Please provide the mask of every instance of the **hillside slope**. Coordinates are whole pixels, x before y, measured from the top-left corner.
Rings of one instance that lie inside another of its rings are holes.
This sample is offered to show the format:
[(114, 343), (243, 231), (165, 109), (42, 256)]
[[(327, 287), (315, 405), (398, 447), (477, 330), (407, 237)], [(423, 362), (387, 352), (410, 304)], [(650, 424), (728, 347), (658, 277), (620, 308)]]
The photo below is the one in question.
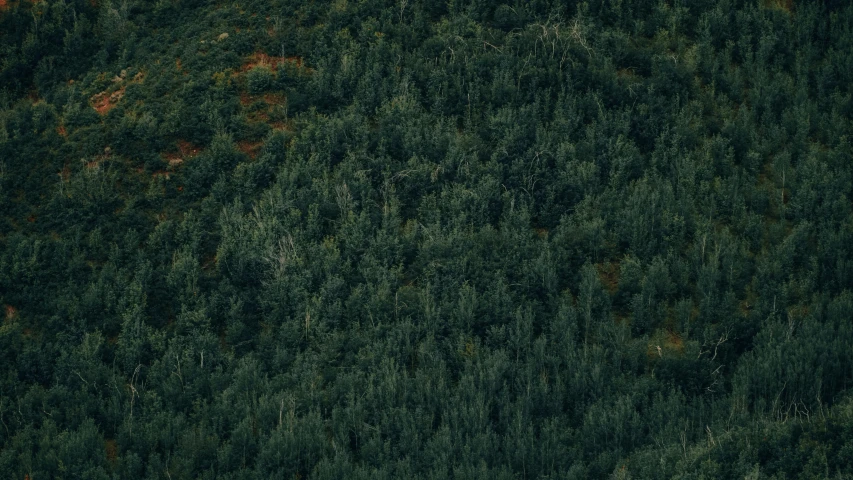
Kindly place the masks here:
[(63, 0), (0, 3), (0, 364), (0, 469), (13, 478), (423, 478), (853, 478), (853, 131), (853, 8), (844, 2), (775, 0), (524, 2), (347, 1)]

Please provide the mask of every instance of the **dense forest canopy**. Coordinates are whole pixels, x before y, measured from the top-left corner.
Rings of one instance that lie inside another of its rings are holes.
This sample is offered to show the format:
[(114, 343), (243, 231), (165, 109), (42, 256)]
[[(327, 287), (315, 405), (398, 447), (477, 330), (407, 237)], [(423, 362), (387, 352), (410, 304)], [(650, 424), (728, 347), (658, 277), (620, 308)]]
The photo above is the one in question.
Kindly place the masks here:
[(853, 5), (841, 0), (605, 0), (572, 1), (258, 0), (1, 0), (0, 5), (0, 412), (0, 471), (5, 478), (247, 478), (316, 479), (853, 478)]

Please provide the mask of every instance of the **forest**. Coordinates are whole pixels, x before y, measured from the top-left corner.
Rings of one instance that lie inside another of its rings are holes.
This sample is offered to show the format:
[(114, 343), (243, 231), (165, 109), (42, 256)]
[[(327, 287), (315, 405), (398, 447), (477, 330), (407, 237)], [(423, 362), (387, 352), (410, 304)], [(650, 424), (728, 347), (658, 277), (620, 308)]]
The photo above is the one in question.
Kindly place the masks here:
[(634, 479), (853, 479), (853, 3), (837, 0), (0, 0), (0, 366), (0, 477), (19, 479)]

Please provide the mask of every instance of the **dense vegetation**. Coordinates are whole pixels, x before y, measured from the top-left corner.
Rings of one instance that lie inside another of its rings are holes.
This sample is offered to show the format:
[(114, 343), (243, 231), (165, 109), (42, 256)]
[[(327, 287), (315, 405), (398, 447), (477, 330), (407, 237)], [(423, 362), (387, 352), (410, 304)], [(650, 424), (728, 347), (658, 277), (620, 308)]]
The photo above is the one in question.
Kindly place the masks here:
[(312, 478), (508, 479), (513, 478), (853, 478), (853, 8), (845, 1), (753, 0), (426, 1), (182, 0), (0, 1), (0, 470), (4, 478)]

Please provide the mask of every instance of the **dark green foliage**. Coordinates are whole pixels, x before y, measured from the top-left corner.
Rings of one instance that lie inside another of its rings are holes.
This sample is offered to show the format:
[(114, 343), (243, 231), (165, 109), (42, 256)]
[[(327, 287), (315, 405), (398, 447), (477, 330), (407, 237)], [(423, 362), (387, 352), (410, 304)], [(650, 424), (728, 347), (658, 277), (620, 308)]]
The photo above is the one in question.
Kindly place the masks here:
[(13, 478), (485, 478), (848, 478), (853, 476), (853, 172), (850, 165), (853, 105), (853, 9), (844, 2), (786, 0), (523, 2), (369, 2), (67, 0), (60, 2), (4, 2), (0, 17), (0, 364), (0, 472)]

